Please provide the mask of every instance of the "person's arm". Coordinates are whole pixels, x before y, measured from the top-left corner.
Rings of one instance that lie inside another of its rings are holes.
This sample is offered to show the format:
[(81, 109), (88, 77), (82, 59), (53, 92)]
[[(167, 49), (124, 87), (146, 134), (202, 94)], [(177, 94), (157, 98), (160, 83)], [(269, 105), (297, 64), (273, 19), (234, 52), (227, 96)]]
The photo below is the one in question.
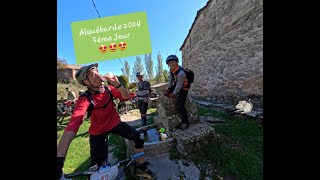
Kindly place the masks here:
[[(121, 100), (129, 100), (130, 98), (129, 91), (122, 86), (121, 87), (117, 89), (120, 92), (121, 96), (122, 97), (117, 97), (118, 98)], [(115, 75), (114, 78), (110, 79), (108, 79), (111, 84), (115, 87), (118, 87), (116, 86), (120, 85), (120, 83), (117, 77)], [(116, 96), (114, 95), (113, 93), (114, 97), (116, 97)]]
[(150, 82), (146, 81), (145, 82), (145, 89), (148, 89), (149, 92), (146, 99), (145, 98), (144, 102), (149, 102), (149, 99), (151, 95), (151, 87)]
[(80, 97), (75, 106), (74, 111), (68, 124), (64, 132), (59, 141), (57, 148), (57, 157), (66, 157), (66, 156), (69, 146), (76, 135), (77, 132), (80, 126), (83, 122), (83, 119), (87, 109), (90, 103), (88, 99), (85, 97)]
[(184, 80), (186, 76), (186, 73), (185, 75), (184, 71), (181, 70), (177, 75), (177, 83), (175, 88), (173, 92), (173, 95), (177, 95), (180, 91), (182, 88), (184, 84)]
[(170, 72), (169, 79), (168, 89), (172, 87), (173, 85), (173, 78), (171, 74)]

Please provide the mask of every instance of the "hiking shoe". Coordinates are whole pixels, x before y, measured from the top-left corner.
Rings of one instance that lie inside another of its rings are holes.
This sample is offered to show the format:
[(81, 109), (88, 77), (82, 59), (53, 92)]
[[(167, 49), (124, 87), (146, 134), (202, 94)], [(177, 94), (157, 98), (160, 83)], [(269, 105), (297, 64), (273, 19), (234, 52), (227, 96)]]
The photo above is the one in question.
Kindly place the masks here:
[(182, 124), (178, 127), (178, 128), (183, 130), (188, 128), (190, 126), (188, 124), (184, 123)]
[(89, 168), (89, 171), (98, 171), (100, 167), (98, 164), (96, 164), (92, 166)]
[(148, 179), (155, 179), (156, 176), (155, 175), (147, 166), (147, 164), (150, 164), (146, 162), (142, 163), (144, 164), (138, 164), (136, 165), (137, 169), (136, 170), (136, 174), (138, 177), (142, 177)]
[(147, 168), (148, 169), (144, 170), (137, 168), (136, 173), (137, 176), (142, 177), (148, 179), (153, 179), (151, 180), (155, 179), (156, 176), (151, 170)]
[(147, 136), (148, 134), (146, 130), (143, 132), (144, 136)]

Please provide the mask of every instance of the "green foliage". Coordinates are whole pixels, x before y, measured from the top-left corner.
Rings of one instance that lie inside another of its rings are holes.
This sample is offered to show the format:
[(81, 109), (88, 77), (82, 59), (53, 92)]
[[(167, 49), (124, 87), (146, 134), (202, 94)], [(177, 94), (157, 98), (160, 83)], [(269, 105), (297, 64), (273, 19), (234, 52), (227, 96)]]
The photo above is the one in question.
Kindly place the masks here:
[(121, 76), (117, 76), (118, 79), (121, 84), (126, 88), (129, 86), (129, 81), (127, 77), (123, 75), (119, 75)]
[(77, 96), (79, 95), (79, 91), (82, 90), (86, 90), (86, 87), (85, 87), (80, 84), (79, 84), (77, 80), (70, 80), (69, 84), (62, 83), (58, 83), (57, 86), (57, 100), (61, 99), (61, 98), (65, 99), (67, 98), (67, 94), (66, 87), (67, 87), (71, 90), (75, 92)]
[(152, 54), (145, 54), (144, 60), (145, 62), (145, 67), (147, 72), (147, 76), (146, 76), (148, 80), (149, 81), (153, 80), (154, 76), (153, 67), (154, 62), (153, 64)]
[(156, 78), (155, 76), (156, 80), (155, 79), (156, 83), (159, 83), (164, 82), (163, 71), (162, 57), (160, 51), (157, 55), (157, 61), (156, 74)]
[(134, 82), (137, 82), (138, 80), (136, 76), (137, 71), (138, 72), (142, 72), (143, 74), (143, 66), (141, 58), (142, 57), (136, 56), (136, 58), (132, 72), (132, 76), (131, 77)]
[(57, 69), (63, 68), (62, 69), (66, 67), (67, 64), (65, 59), (63, 59), (57, 58)]
[(128, 78), (128, 82), (132, 82), (130, 81), (131, 79), (130, 72), (130, 68), (129, 64), (127, 60), (125, 60), (125, 63), (124, 68), (121, 68), (122, 71), (124, 76), (126, 76)]

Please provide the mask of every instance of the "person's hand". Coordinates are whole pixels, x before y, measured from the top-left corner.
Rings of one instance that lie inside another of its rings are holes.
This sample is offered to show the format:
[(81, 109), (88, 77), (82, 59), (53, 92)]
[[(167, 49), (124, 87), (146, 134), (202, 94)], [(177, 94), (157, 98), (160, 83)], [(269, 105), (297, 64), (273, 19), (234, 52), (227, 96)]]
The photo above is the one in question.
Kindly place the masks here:
[(112, 85), (115, 87), (119, 85), (120, 83), (117, 77), (118, 76), (114, 76), (111, 78), (108, 77), (110, 76), (105, 76), (107, 79), (111, 84)]
[(169, 96), (169, 94), (172, 92), (168, 89), (164, 90), (164, 96), (170, 97)]
[(174, 97), (173, 93), (169, 92), (170, 93), (165, 93), (164, 96), (172, 98)]
[(65, 158), (63, 157), (57, 157), (57, 173), (56, 171), (57, 174), (56, 175), (57, 179), (60, 179), (62, 174), (63, 174), (62, 167), (63, 169), (64, 163)]

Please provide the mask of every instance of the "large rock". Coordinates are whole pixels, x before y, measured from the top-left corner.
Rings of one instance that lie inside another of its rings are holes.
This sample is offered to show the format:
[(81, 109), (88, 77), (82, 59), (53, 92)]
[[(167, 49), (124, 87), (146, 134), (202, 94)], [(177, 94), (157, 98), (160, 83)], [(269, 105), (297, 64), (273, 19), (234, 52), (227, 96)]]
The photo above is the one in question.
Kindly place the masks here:
[[(176, 105), (177, 98), (171, 98), (161, 95), (160, 95), (157, 101), (157, 111), (158, 117), (157, 115), (154, 119), (155, 125), (156, 123), (158, 127), (164, 127), (166, 130), (168, 135), (170, 135), (171, 131), (176, 128), (181, 124), (182, 120), (181, 121), (181, 116), (178, 112)], [(185, 105), (188, 114), (188, 118), (191, 125), (199, 121), (199, 117), (197, 114), (197, 107), (196, 103), (189, 98), (187, 97)]]
[(205, 149), (209, 142), (211, 142), (214, 138), (215, 131), (214, 128), (206, 124), (202, 123), (198, 123), (192, 125), (188, 128), (184, 130), (180, 130), (180, 129), (177, 130), (172, 133), (172, 137), (176, 140), (176, 147), (178, 151), (182, 154), (186, 156), (193, 153), (196, 153), (197, 151)]

